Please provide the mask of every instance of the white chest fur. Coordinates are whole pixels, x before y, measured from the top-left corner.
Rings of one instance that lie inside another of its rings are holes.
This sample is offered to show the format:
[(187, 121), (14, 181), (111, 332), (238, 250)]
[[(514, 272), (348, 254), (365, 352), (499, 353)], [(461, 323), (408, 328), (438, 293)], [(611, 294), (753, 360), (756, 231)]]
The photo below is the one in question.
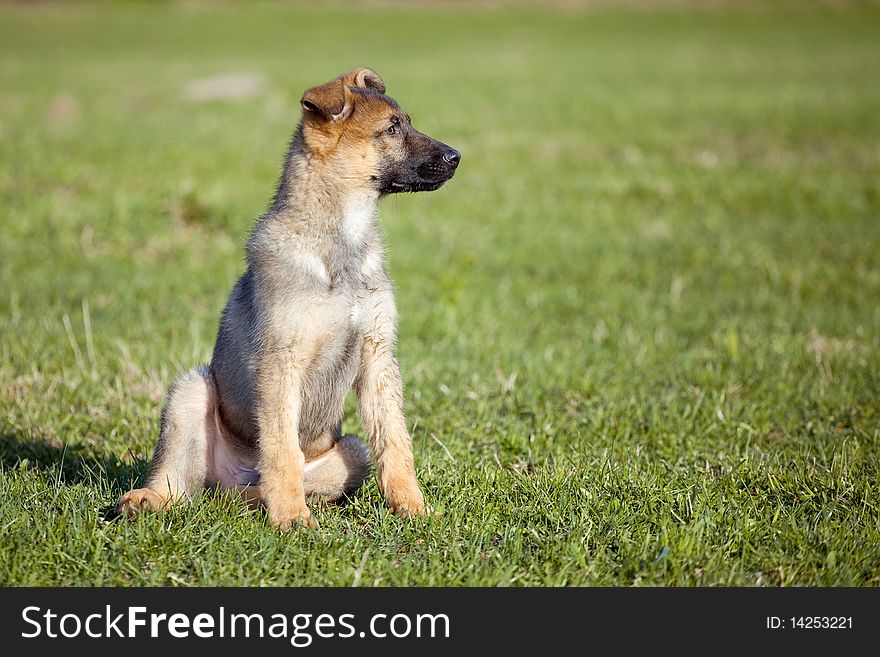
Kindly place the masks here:
[(362, 247), (375, 232), (375, 225), (377, 221), (377, 204), (378, 198), (376, 194), (371, 192), (358, 192), (350, 194), (343, 205), (342, 232), (344, 238), (349, 245), (357, 247)]

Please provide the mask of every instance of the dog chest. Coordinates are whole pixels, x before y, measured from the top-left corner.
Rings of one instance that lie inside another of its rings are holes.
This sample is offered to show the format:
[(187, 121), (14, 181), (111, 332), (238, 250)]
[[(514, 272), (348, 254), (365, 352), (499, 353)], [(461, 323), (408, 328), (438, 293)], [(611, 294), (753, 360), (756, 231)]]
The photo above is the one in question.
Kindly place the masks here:
[(370, 241), (375, 231), (377, 220), (377, 199), (375, 193), (371, 192), (353, 192), (344, 200), (342, 215), (342, 236), (348, 246), (357, 249), (366, 243)]

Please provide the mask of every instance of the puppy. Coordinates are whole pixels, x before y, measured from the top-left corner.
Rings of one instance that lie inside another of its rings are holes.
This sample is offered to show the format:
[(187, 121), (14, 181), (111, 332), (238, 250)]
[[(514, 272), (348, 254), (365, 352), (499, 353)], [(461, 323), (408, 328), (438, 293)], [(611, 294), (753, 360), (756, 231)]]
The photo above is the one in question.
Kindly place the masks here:
[(303, 93), (303, 118), (293, 136), (271, 208), (259, 219), (247, 244), (247, 269), (234, 287), (222, 315), (211, 364), (188, 371), (171, 386), (162, 415), (160, 433), (146, 485), (122, 495), (117, 510), (128, 515), (163, 509), (207, 486), (239, 490), (246, 499), (264, 504), (272, 523), (284, 531), (297, 524), (314, 526), (306, 499), (336, 500), (356, 490), (370, 474), (371, 462), (367, 446), (355, 436), (340, 434), (344, 400), (349, 389), (355, 389), (361, 421), (375, 458), (379, 486), (391, 510), (404, 517), (424, 515), (425, 501), (415, 475), (411, 442), (402, 408), (402, 380), (395, 352), (397, 316), (392, 284), (386, 270), (377, 209), (379, 198), (392, 193), (436, 190), (454, 175), (461, 157), (458, 151), (415, 130), (406, 112), (385, 93), (385, 84), (374, 71), (362, 67)]

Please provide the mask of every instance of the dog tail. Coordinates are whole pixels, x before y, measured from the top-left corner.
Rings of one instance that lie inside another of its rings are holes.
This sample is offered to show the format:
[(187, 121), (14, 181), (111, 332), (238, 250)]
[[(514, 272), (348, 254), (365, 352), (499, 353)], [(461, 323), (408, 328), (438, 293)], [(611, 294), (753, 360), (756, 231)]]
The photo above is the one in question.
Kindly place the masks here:
[(317, 458), (305, 464), (304, 479), (305, 497), (333, 502), (353, 493), (362, 485), (371, 472), (371, 462), (369, 452), (366, 445), (357, 436), (347, 435), (342, 437), (326, 452)]

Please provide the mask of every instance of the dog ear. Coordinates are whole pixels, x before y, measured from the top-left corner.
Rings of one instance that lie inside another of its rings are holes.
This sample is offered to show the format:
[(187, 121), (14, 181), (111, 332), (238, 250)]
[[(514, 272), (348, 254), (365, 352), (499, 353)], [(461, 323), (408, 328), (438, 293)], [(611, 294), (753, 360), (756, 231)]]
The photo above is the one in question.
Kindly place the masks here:
[(329, 121), (334, 122), (342, 121), (350, 115), (352, 107), (350, 102), (346, 102), (348, 98), (343, 80), (341, 77), (307, 90), (301, 98), (301, 105), (306, 112), (318, 115)]
[(301, 105), (305, 111), (318, 115), (331, 122), (340, 122), (349, 117), (353, 109), (353, 101), (348, 86), (371, 88), (381, 93), (385, 93), (385, 84), (379, 75), (369, 68), (358, 68), (331, 81), (307, 90), (301, 98)]
[(386, 90), (384, 82), (376, 72), (368, 68), (358, 68), (346, 75), (345, 78), (348, 85), (374, 89), (380, 93), (384, 94)]

